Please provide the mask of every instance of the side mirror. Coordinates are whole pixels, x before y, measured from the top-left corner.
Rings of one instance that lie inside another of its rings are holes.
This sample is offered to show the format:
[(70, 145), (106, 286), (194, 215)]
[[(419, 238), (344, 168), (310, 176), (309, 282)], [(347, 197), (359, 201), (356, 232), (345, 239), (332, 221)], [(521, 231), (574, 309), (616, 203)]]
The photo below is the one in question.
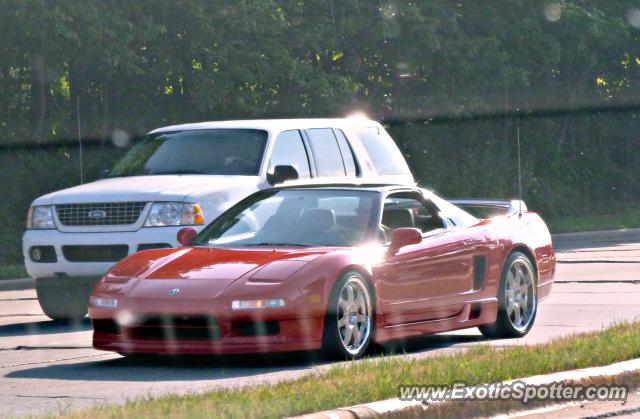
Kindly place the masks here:
[(186, 246), (190, 245), (193, 240), (196, 236), (197, 235), (197, 231), (195, 228), (191, 227), (187, 227), (179, 230), (177, 234), (177, 240), (182, 246)]
[(110, 173), (110, 170), (108, 169), (103, 169), (105, 170), (101, 170), (100, 175), (100, 179), (104, 179), (108, 177)]
[(278, 165), (273, 168), (273, 173), (267, 173), (267, 180), (269, 184), (273, 185), (284, 182), (288, 180), (294, 180), (299, 178), (299, 175), (295, 167), (288, 165)]
[(393, 254), (397, 253), (401, 248), (409, 245), (418, 244), (422, 242), (422, 233), (420, 229), (404, 227), (393, 230), (392, 235), (392, 239), (391, 243), (389, 247), (389, 252)]

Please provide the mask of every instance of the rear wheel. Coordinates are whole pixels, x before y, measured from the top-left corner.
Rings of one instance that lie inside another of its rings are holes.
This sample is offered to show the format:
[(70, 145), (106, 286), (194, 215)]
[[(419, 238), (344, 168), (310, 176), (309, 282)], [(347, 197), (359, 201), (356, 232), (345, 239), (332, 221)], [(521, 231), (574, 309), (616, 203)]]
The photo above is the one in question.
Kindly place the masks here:
[(80, 321), (87, 315), (89, 297), (95, 284), (95, 280), (90, 279), (68, 278), (41, 278), (36, 280), (36, 289), (38, 301), (45, 315), (56, 321)]
[(346, 358), (355, 359), (361, 357), (366, 351), (371, 340), (374, 324), (373, 306), (369, 287), (363, 276), (359, 272), (351, 271), (346, 273), (337, 281), (331, 294), (325, 319), (322, 350), (325, 355), (330, 358)]
[(528, 257), (520, 252), (514, 252), (508, 257), (503, 270), (499, 287), (498, 300), (499, 305), (497, 319), (494, 324), (479, 327), (482, 334), (490, 338), (512, 338), (521, 337), (527, 334), (533, 325), (537, 312), (538, 303), (537, 298), (537, 280), (535, 271)]

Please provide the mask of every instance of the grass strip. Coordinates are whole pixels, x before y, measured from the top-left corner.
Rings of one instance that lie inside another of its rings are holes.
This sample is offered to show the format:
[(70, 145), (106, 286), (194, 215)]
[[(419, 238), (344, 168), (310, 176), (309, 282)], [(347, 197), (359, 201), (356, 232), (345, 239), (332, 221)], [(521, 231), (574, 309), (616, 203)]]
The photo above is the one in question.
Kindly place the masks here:
[(0, 264), (0, 280), (5, 279), (19, 279), (29, 277), (23, 264)]
[(419, 359), (409, 359), (401, 357), (383, 357), (347, 364), (337, 365), (325, 372), (275, 384), (236, 389), (223, 389), (197, 395), (167, 396), (130, 401), (123, 405), (103, 406), (65, 414), (64, 418), (127, 417), (140, 417), (145, 418), (168, 417), (210, 418), (215, 417), (284, 417), (396, 397), (399, 384), (446, 384), (461, 380), (469, 385), (495, 382), (560, 371), (603, 365), (640, 357), (640, 322), (618, 324), (602, 331), (559, 338), (542, 345), (501, 348), (478, 344), (467, 351)]
[(549, 229), (553, 234), (573, 232), (607, 230), (611, 230), (640, 227), (640, 210), (634, 209), (628, 209), (612, 214), (607, 214), (583, 216), (578, 216), (566, 217), (549, 220)]

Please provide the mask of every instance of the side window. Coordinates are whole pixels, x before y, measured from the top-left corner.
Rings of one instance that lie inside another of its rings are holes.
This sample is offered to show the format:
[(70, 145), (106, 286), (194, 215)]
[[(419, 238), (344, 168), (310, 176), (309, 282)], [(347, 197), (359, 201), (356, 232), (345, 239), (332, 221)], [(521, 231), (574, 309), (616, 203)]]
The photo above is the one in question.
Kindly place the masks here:
[(338, 142), (339, 147), (342, 155), (346, 173), (347, 176), (356, 176), (357, 172), (357, 168), (352, 150), (349, 144), (347, 139), (342, 130), (336, 129), (334, 131), (336, 135)]
[(374, 127), (365, 127), (357, 130), (358, 135), (377, 171), (381, 175), (385, 175), (408, 174), (410, 171), (402, 154), (390, 136), (382, 128)]
[(310, 178), (310, 169), (307, 154), (300, 134), (298, 130), (292, 130), (280, 133), (276, 139), (273, 148), (269, 166), (269, 172), (277, 165), (290, 165), (295, 167), (298, 172), (300, 178)]
[(345, 170), (340, 150), (332, 129), (329, 128), (325, 129), (312, 129), (308, 130), (309, 140), (314, 156), (318, 176), (345, 176)]
[(398, 228), (407, 227), (418, 228), (424, 233), (438, 229), (444, 228), (444, 224), (438, 214), (438, 210), (435, 206), (423, 203), (414, 193), (400, 193), (391, 195), (385, 200), (382, 219), (382, 229), (387, 233)]

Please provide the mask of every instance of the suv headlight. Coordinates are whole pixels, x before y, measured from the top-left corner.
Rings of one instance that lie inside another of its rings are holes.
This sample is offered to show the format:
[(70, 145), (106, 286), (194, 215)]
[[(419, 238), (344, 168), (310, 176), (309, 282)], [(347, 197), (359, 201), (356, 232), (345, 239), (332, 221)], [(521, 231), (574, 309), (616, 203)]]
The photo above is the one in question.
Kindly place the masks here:
[(159, 202), (152, 205), (150, 212), (145, 223), (145, 227), (177, 226), (192, 225), (202, 225), (204, 221), (203, 213), (199, 204), (174, 202)]
[(27, 217), (27, 229), (55, 229), (52, 206), (34, 206), (29, 209)]

